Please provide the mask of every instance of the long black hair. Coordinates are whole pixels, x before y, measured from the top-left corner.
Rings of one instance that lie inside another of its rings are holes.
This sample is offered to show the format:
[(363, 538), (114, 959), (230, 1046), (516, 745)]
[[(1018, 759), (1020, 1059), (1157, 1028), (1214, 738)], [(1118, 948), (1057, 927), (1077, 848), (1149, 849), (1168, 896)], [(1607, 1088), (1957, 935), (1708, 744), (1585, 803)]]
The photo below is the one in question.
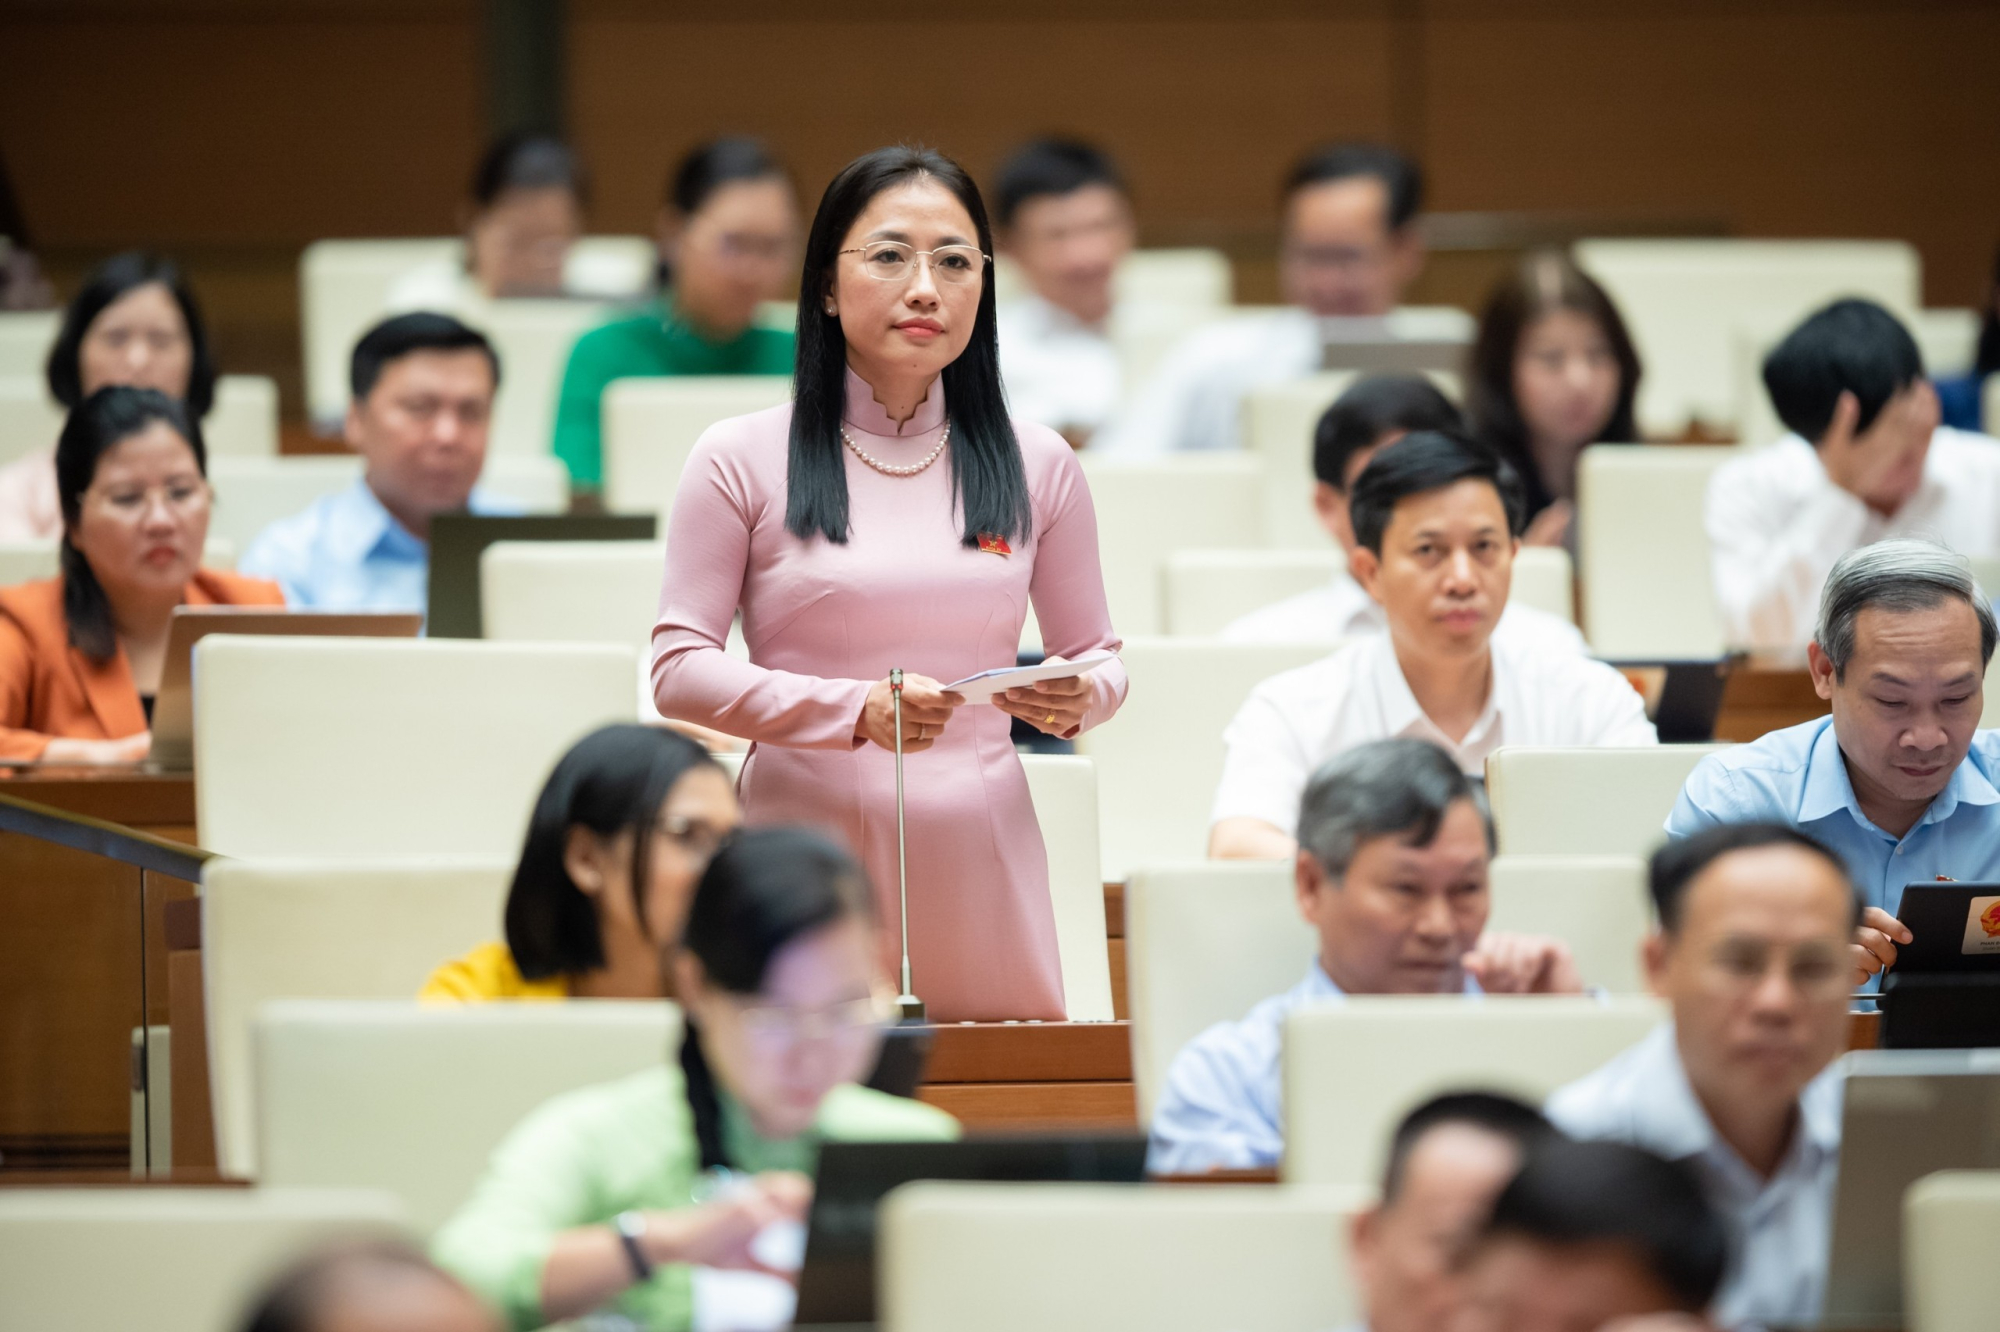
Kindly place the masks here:
[(103, 454), (156, 422), (166, 424), (189, 445), (202, 476), (206, 475), (205, 445), (195, 420), (180, 401), (153, 389), (114, 386), (98, 389), (69, 413), (56, 446), (55, 469), (63, 531), (59, 551), (68, 642), (96, 662), (108, 661), (117, 651), (115, 626), (108, 598), (90, 564), (72, 540), (80, 518), (82, 496), (92, 483)]
[(581, 974), (603, 966), (606, 957), (596, 909), (568, 873), (564, 856), (571, 828), (580, 825), (603, 837), (635, 831), (631, 884), (640, 921), (645, 923), (645, 892), (652, 840), (648, 833), (673, 787), (688, 772), (699, 767), (720, 768), (700, 745), (675, 731), (635, 724), (605, 725), (581, 739), (558, 761), (536, 801), (504, 911), (505, 936), (515, 964), (526, 980)]
[[(807, 240), (800, 287), (793, 414), (791, 418), (786, 529), (803, 541), (816, 534), (843, 545), (850, 534), (850, 509), (840, 432), (845, 404), (846, 346), (838, 317), (825, 311), (840, 250), (855, 220), (878, 194), (928, 178), (950, 191), (971, 216), (981, 252), (993, 253), (992, 231), (976, 183), (955, 161), (931, 149), (898, 146), (879, 149), (850, 162), (831, 182), (821, 200)], [(948, 456), (953, 494), (964, 518), (963, 545), (973, 548), (986, 532), (1022, 541), (1032, 535), (1032, 516), (1024, 465), (1007, 410), (999, 365), (994, 284), (986, 271), (970, 341), (961, 355), (941, 372), (951, 433)]]
[(74, 410), (84, 399), (81, 372), (81, 347), (91, 325), (106, 308), (141, 287), (158, 283), (167, 289), (181, 312), (190, 344), (190, 365), (187, 389), (182, 398), (193, 418), (204, 418), (212, 408), (217, 372), (201, 312), (180, 270), (172, 261), (137, 251), (116, 254), (93, 269), (67, 307), (45, 366), (48, 389), (58, 404)]
[[(744, 831), (714, 856), (696, 889), (681, 943), (700, 963), (710, 983), (733, 995), (757, 994), (776, 955), (797, 939), (852, 917), (873, 918), (873, 895), (865, 871), (848, 853), (822, 835), (802, 828), (776, 827)], [(703, 1169), (730, 1165), (722, 1137), (719, 1098), (693, 1022), (687, 1023), (679, 1055)]]

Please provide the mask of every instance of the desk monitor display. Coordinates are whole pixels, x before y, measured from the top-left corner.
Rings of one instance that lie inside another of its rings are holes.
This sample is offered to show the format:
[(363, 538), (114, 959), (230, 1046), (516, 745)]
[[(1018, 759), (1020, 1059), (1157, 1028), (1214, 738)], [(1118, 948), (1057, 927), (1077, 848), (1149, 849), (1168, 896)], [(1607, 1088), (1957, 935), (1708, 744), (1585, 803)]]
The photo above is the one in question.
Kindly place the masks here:
[(655, 515), (571, 515), (485, 516), (466, 514), (442, 514), (433, 518), (430, 533), (427, 634), (433, 638), (479, 638), (484, 635), (480, 583), (480, 560), (487, 546), (504, 541), (655, 541), (658, 521)]
[(282, 609), (272, 607), (184, 606), (174, 609), (152, 717), (151, 765), (170, 770), (184, 770), (193, 767), (192, 648), (208, 634), (414, 638), (421, 628), (421, 616), (413, 613), (356, 613)]
[(973, 1138), (955, 1142), (828, 1142), (821, 1147), (804, 1261), (798, 1285), (797, 1327), (870, 1323), (876, 1319), (875, 1252), (878, 1203), (889, 1190), (914, 1180), (1141, 1182), (1144, 1174), (1146, 1139), (1138, 1135), (1095, 1135), (1063, 1137)]
[(1844, 1120), (1834, 1203), (1824, 1326), (1831, 1329), (1892, 1328), (1903, 1326), (1902, 1249), (1903, 1198), (1911, 1183), (1939, 1170), (2000, 1168), (2000, 1050), (1983, 1050), (1880, 1050), (1849, 1053), (1844, 1098)]
[(1703, 743), (1712, 742), (1729, 676), (1742, 658), (1740, 654), (1718, 658), (1654, 661), (1623, 660), (1608, 662), (1638, 688), (1661, 743)]

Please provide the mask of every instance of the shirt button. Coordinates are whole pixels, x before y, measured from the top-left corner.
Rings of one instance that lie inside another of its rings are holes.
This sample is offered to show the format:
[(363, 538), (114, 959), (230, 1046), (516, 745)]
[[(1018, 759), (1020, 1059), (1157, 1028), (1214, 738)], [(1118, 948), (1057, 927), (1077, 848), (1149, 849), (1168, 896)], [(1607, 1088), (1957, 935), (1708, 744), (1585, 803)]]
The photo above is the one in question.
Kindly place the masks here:
[(1895, 854), (1898, 856), (1902, 856), (1905, 851), (1905, 845), (1900, 844), (1896, 847)]

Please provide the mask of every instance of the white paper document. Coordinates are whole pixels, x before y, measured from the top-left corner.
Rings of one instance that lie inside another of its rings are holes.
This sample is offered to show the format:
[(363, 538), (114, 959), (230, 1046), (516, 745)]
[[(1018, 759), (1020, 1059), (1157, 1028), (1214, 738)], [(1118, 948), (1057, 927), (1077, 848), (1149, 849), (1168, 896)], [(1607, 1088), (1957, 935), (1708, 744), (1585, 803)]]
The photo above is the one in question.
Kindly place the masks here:
[(1036, 682), (1086, 674), (1115, 657), (1115, 653), (1101, 649), (1084, 653), (1069, 661), (1024, 667), (1005, 667), (981, 672), (942, 686), (948, 691), (960, 693), (970, 702), (985, 701), (1010, 689), (1032, 685)]

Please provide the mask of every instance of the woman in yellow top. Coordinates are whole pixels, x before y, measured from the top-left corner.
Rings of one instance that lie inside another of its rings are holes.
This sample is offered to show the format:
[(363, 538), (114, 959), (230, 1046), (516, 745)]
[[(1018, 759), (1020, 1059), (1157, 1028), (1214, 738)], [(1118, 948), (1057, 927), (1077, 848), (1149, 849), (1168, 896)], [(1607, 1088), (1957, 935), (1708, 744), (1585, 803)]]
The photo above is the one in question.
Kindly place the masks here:
[(606, 726), (582, 739), (558, 762), (536, 803), (505, 909), (505, 942), (489, 942), (437, 968), (419, 994), (422, 999), (467, 1002), (516, 999), (608, 998), (643, 999), (672, 996), (662, 958), (679, 936), (696, 882), (714, 853), (742, 821), (729, 776), (699, 744), (669, 730), (630, 724)]

